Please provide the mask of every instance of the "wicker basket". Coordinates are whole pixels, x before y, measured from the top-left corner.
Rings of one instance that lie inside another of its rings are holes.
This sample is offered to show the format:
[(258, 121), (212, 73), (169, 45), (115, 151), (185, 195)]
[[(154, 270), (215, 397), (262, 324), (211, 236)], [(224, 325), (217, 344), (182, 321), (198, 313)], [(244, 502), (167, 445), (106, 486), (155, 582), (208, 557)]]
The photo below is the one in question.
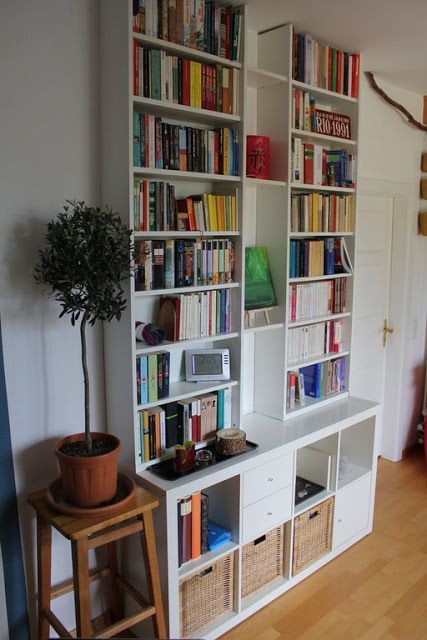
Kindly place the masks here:
[(283, 526), (279, 526), (253, 541), (248, 543), (243, 546), (242, 555), (242, 596), (243, 598), (249, 595), (283, 575), (284, 530)]
[(311, 509), (296, 517), (294, 523), (293, 567), (293, 575), (297, 574), (324, 554), (331, 549), (331, 539), (333, 512), (334, 499), (330, 498)]
[(233, 555), (231, 554), (220, 559), (200, 572), (192, 575), (181, 582), (179, 587), (180, 603), (180, 621), (181, 637), (195, 637), (197, 631), (218, 618), (223, 614), (232, 610), (233, 606)]

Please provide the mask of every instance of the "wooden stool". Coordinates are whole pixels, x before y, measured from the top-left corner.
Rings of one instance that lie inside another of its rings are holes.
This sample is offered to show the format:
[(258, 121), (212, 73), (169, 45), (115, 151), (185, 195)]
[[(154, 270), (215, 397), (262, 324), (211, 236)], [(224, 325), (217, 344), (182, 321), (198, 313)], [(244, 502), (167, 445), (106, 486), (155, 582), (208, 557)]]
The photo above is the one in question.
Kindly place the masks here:
[[(166, 638), (166, 632), (158, 569), (152, 512), (159, 504), (159, 499), (137, 485), (135, 495), (123, 510), (107, 516), (86, 518), (64, 515), (52, 509), (46, 501), (46, 489), (29, 494), (28, 501), (37, 513), (38, 604), (38, 640), (48, 640), (50, 625), (61, 637), (69, 638), (73, 637), (51, 610), (51, 600), (64, 594), (74, 590), (77, 638), (109, 638), (152, 616), (157, 637)], [(117, 572), (117, 565), (115, 541), (138, 532), (141, 534), (141, 542), (150, 594), (150, 602)], [(71, 541), (73, 570), (73, 579), (52, 588), (51, 581), (51, 552), (52, 526)], [(89, 583), (100, 578), (109, 578), (111, 602), (111, 613), (113, 623), (92, 635), (93, 631), (90, 615)], [(107, 550), (108, 564), (106, 568), (88, 571), (88, 551), (105, 544)], [(140, 611), (123, 619), (119, 588), (125, 589), (141, 607)]]

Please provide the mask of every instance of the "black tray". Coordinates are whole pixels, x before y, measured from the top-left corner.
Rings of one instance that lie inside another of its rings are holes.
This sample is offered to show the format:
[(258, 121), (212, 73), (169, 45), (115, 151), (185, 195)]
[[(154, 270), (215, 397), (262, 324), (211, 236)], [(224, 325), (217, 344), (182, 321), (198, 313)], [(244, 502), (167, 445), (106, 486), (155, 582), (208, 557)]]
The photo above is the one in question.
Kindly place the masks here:
[[(311, 497), (319, 493), (325, 489), (325, 487), (313, 482), (307, 480), (299, 476), (296, 476), (295, 499), (295, 505), (297, 505)], [(298, 493), (302, 491), (306, 493), (302, 496), (298, 496)]]
[(195, 466), (188, 470), (181, 472), (177, 472), (175, 469), (175, 458), (172, 457), (161, 462), (148, 466), (147, 470), (166, 480), (173, 481), (194, 473), (219, 464), (222, 462), (231, 460), (252, 451), (259, 446), (255, 443), (246, 440), (246, 451), (241, 453), (230, 456), (225, 456), (216, 452), (215, 447), (215, 443), (210, 444), (196, 451), (204, 450), (208, 450), (213, 454), (209, 463), (200, 463), (196, 462)]

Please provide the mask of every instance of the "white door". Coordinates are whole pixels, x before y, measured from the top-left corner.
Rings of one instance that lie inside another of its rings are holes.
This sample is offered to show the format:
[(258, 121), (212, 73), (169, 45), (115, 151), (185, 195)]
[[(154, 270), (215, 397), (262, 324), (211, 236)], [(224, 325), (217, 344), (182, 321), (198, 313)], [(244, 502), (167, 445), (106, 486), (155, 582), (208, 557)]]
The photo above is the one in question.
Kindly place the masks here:
[[(389, 314), (393, 219), (393, 196), (360, 195), (358, 203), (356, 239), (356, 251), (354, 275), (354, 302), (351, 365), (351, 394), (360, 397), (383, 403), (385, 395), (387, 346), (394, 335), (390, 333), (386, 336), (387, 341), (384, 347), (383, 330), (385, 320), (392, 326)], [(388, 436), (388, 429), (382, 428), (382, 435), (379, 440), (381, 454), (384, 449), (383, 443)]]

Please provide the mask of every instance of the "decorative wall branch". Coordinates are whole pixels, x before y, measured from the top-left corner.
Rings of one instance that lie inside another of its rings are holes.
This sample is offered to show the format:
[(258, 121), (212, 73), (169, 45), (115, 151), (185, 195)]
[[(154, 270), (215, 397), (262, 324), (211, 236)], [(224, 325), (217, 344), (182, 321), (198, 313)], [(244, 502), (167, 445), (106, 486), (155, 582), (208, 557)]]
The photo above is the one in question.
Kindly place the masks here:
[(407, 119), (410, 124), (422, 131), (427, 132), (427, 125), (420, 122), (415, 119), (407, 109), (396, 101), (389, 97), (378, 85), (376, 81), (372, 72), (366, 70), (365, 74), (371, 86), (385, 101), (403, 114)]

